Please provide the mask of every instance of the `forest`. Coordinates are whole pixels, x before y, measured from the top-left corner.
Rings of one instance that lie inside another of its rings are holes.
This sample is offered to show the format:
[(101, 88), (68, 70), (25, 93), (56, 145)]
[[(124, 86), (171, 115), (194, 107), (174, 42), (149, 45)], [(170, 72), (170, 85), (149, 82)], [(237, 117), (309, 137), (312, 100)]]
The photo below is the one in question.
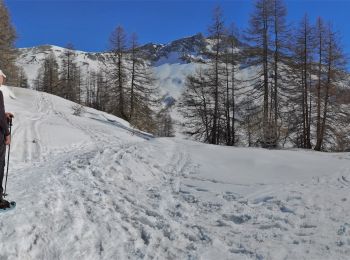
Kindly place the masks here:
[(349, 147), (349, 94), (346, 56), (343, 51), (339, 35), (330, 22), (324, 21), (320, 16), (314, 23), (310, 22), (307, 13), (297, 25), (293, 26), (286, 19), (287, 11), (283, 0), (255, 0), (255, 9), (250, 18), (248, 28), (239, 33), (234, 24), (226, 28), (220, 6), (214, 10), (212, 23), (208, 31), (212, 48), (205, 50), (205, 64), (198, 69), (197, 73), (187, 78), (186, 89), (181, 102), (184, 116), (188, 121), (187, 133), (202, 141), (212, 144), (251, 146), (259, 146), (267, 148), (294, 147), (309, 149), (342, 151)]

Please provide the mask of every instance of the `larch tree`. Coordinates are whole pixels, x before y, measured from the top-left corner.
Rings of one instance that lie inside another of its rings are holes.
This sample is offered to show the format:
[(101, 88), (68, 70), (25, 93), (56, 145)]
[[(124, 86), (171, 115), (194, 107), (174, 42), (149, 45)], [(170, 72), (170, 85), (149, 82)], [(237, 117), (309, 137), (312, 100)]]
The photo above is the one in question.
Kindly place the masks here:
[(236, 110), (236, 95), (235, 91), (239, 82), (236, 76), (238, 70), (238, 66), (240, 59), (241, 54), (239, 49), (238, 30), (233, 23), (226, 30), (225, 45), (223, 53), (223, 61), (225, 65), (225, 89), (224, 98), (225, 106), (226, 128), (226, 145), (235, 145), (236, 141), (236, 116), (235, 118)]
[(131, 36), (131, 44), (130, 49), (128, 52), (128, 60), (130, 64), (129, 75), (130, 73), (130, 85), (128, 88), (129, 104), (128, 108), (129, 112), (128, 121), (132, 124), (143, 130), (152, 130), (155, 124), (154, 120), (154, 111), (159, 102), (158, 95), (158, 90), (155, 85), (155, 79), (152, 71), (150, 67), (150, 62), (142, 58), (141, 59), (140, 50), (137, 40), (137, 36), (134, 32)]
[(97, 70), (99, 71), (89, 71), (85, 83), (85, 102), (84, 100), (85, 105), (89, 106), (96, 109), (104, 111), (107, 111), (107, 106), (110, 102), (110, 93), (106, 79), (106, 76), (102, 70)]
[(186, 78), (186, 90), (183, 94), (181, 100), (182, 112), (188, 123), (186, 131), (197, 139), (213, 144), (228, 143), (227, 126), (229, 119), (229, 101), (227, 93), (230, 87), (229, 84), (230, 69), (227, 39), (227, 34), (225, 28), (221, 8), (215, 7), (213, 14), (212, 24), (209, 27), (208, 47), (204, 48), (203, 52), (207, 59), (206, 63), (198, 69), (194, 75), (191, 75)]
[(207, 52), (207, 55), (210, 59), (208, 71), (209, 81), (208, 83), (211, 88), (210, 92), (213, 96), (213, 107), (212, 122), (211, 137), (210, 144), (219, 144), (221, 140), (222, 136), (220, 134), (221, 132), (219, 128), (220, 126), (220, 120), (222, 112), (221, 105), (221, 96), (225, 84), (223, 79), (225, 71), (222, 62), (222, 56), (225, 45), (223, 40), (226, 33), (224, 24), (222, 11), (220, 7), (216, 7), (213, 12), (212, 23), (209, 28), (209, 37), (212, 41), (212, 49)]
[(331, 143), (336, 143), (336, 137), (339, 132), (339, 126), (346, 124), (349, 120), (350, 113), (340, 105), (342, 104), (336, 101), (340, 81), (344, 80), (346, 76), (346, 57), (340, 43), (339, 35), (334, 30), (330, 23), (325, 29), (326, 34), (325, 41), (325, 47), (324, 62), (326, 74), (321, 95), (323, 111), (321, 113), (321, 122), (315, 150), (321, 150), (325, 142), (331, 139)]
[(62, 63), (60, 73), (60, 87), (61, 91), (60, 92), (63, 97), (72, 101), (80, 103), (81, 78), (81, 74), (80, 69), (77, 65), (75, 59), (74, 47), (72, 44), (68, 44), (65, 50), (61, 56)]
[(59, 87), (60, 83), (59, 78), (59, 66), (53, 53), (51, 53), (46, 57), (45, 57), (44, 61), (39, 69), (36, 81), (36, 89), (42, 91), (52, 94), (59, 95)]
[(275, 146), (277, 146), (278, 141), (279, 137), (279, 125), (282, 125), (282, 122), (278, 122), (279, 119), (282, 119), (280, 115), (279, 107), (281, 102), (280, 94), (283, 95), (284, 94), (283, 79), (288, 73), (286, 68), (287, 67), (283, 65), (287, 62), (289, 47), (290, 38), (289, 40), (289, 28), (286, 22), (287, 11), (283, 0), (272, 0), (272, 31), (273, 69), (273, 81), (271, 89), (271, 100), (269, 117), (273, 130)]
[(0, 0), (0, 69), (4, 71), (7, 76), (7, 84), (17, 86), (19, 83), (19, 77), (20, 77), (18, 69), (15, 63), (15, 61), (17, 54), (14, 44), (16, 39), (16, 33), (15, 29), (12, 24), (9, 12), (3, 1), (4, 0)]
[(314, 74), (317, 74), (316, 97), (317, 114), (316, 117), (316, 141), (315, 150), (321, 150), (322, 140), (323, 139), (322, 134), (321, 125), (322, 127), (321, 112), (321, 105), (322, 101), (321, 96), (321, 90), (324, 85), (324, 76), (325, 70), (324, 65), (326, 42), (326, 29), (323, 21), (321, 17), (317, 18), (316, 31), (316, 37), (315, 37), (317, 49), (316, 52), (318, 64), (316, 70), (318, 71)]
[(312, 97), (310, 91), (311, 87), (312, 65), (314, 61), (314, 28), (311, 26), (307, 15), (305, 15), (302, 20), (299, 27), (296, 32), (294, 47), (294, 53), (293, 57), (295, 60), (296, 72), (300, 76), (299, 84), (299, 88), (301, 95), (300, 101), (301, 115), (301, 127), (302, 129), (300, 138), (301, 140), (301, 147), (309, 149), (312, 148), (311, 142), (312, 136), (311, 138), (312, 110), (311, 112), (312, 104)]
[(251, 45), (251, 47), (247, 49), (246, 56), (249, 65), (257, 68), (257, 74), (252, 83), (252, 85), (258, 94), (256, 95), (259, 99), (254, 102), (261, 102), (259, 97), (262, 96), (262, 114), (261, 127), (262, 131), (260, 141), (263, 146), (270, 146), (271, 143), (275, 143), (273, 131), (273, 127), (269, 119), (269, 113), (270, 109), (269, 100), (270, 92), (269, 75), (269, 71), (271, 60), (270, 50), (271, 42), (271, 36), (270, 31), (272, 27), (273, 3), (271, 0), (259, 0), (255, 2), (255, 10), (251, 16), (249, 21), (249, 25), (245, 37)]
[(127, 94), (127, 66), (125, 60), (125, 54), (127, 50), (126, 41), (126, 34), (122, 26), (118, 26), (112, 33), (109, 40), (111, 47), (111, 66), (108, 74), (109, 76), (107, 80), (111, 90), (111, 95), (113, 98), (113, 103), (110, 112), (124, 119), (128, 119), (127, 104), (126, 96)]
[(207, 70), (201, 67), (196, 71), (195, 75), (189, 75), (186, 79), (185, 84), (186, 88), (181, 98), (180, 107), (181, 107), (181, 111), (187, 122), (186, 125), (187, 126), (186, 133), (192, 136), (196, 139), (209, 143), (212, 141), (213, 109), (214, 98), (211, 92), (211, 87), (208, 80)]
[(28, 79), (26, 74), (23, 68), (19, 68), (18, 72), (18, 76), (17, 78), (18, 82), (17, 82), (16, 86), (23, 88), (28, 88), (29, 86)]

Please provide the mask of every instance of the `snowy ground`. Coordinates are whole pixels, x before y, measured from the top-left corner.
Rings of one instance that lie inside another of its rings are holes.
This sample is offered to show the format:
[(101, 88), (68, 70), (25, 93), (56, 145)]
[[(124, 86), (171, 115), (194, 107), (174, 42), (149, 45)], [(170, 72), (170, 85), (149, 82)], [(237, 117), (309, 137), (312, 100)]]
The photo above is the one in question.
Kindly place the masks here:
[(155, 139), (146, 134), (133, 131), (125, 121), (90, 108), (81, 117), (73, 116), (71, 109), (72, 103), (54, 96), (26, 89), (4, 88), (6, 109), (15, 113), (11, 161), (8, 190), (9, 198), (17, 202), (17, 209), (0, 215), (0, 259), (347, 259), (350, 254), (350, 155), (318, 153), (309, 151), (271, 151), (260, 149), (235, 148), (212, 146), (174, 138)]

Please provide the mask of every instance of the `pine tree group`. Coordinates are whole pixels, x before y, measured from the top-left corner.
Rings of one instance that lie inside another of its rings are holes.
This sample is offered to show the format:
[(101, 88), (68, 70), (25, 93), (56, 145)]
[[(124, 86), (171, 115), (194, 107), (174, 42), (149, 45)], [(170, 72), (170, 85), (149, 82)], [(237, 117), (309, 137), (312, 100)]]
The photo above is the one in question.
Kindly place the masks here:
[(220, 8), (215, 8), (212, 24), (209, 29), (208, 43), (210, 47), (202, 52), (207, 58), (206, 64), (201, 66), (195, 74), (187, 77), (186, 89), (182, 97), (182, 112), (188, 123), (187, 133), (202, 141), (213, 144), (260, 146), (268, 148), (280, 147), (287, 144), (302, 148), (320, 150), (339, 150), (340, 137), (344, 140), (344, 129), (339, 131), (339, 127), (349, 120), (349, 113), (345, 109), (338, 93), (345, 90), (339, 84), (346, 74), (346, 60), (337, 35), (332, 27), (319, 18), (315, 25), (311, 25), (306, 14), (296, 29), (289, 25), (286, 20), (287, 10), (282, 0), (257, 0), (248, 27), (240, 38), (235, 30), (225, 27)]

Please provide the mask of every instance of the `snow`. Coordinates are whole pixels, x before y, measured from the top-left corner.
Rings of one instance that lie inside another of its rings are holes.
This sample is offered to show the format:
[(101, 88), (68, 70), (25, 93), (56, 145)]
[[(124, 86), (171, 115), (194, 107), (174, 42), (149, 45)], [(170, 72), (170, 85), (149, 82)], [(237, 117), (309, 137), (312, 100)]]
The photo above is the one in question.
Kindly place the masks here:
[(160, 66), (164, 64), (185, 64), (185, 63), (182, 59), (182, 55), (178, 52), (173, 51), (169, 53), (167, 54), (169, 55), (161, 57), (157, 62), (155, 62), (154, 66), (156, 67)]
[(180, 97), (184, 90), (185, 80), (187, 76), (194, 73), (196, 69), (199, 65), (191, 63), (184, 64), (180, 63), (162, 63), (164, 64), (154, 67), (154, 71), (158, 86), (165, 95), (173, 96), (176, 100)]
[(0, 215), (0, 259), (341, 259), (347, 259), (350, 252), (350, 208), (348, 195), (350, 188), (350, 155), (346, 153), (323, 153), (300, 150), (286, 150), (274, 151), (261, 149), (214, 146), (177, 138), (156, 138), (131, 128), (127, 122), (111, 115), (89, 108), (80, 116), (74, 116), (71, 108), (74, 103), (52, 95), (31, 90), (3, 86), (6, 110), (15, 113), (8, 185), (9, 200), (17, 201), (17, 209)]

